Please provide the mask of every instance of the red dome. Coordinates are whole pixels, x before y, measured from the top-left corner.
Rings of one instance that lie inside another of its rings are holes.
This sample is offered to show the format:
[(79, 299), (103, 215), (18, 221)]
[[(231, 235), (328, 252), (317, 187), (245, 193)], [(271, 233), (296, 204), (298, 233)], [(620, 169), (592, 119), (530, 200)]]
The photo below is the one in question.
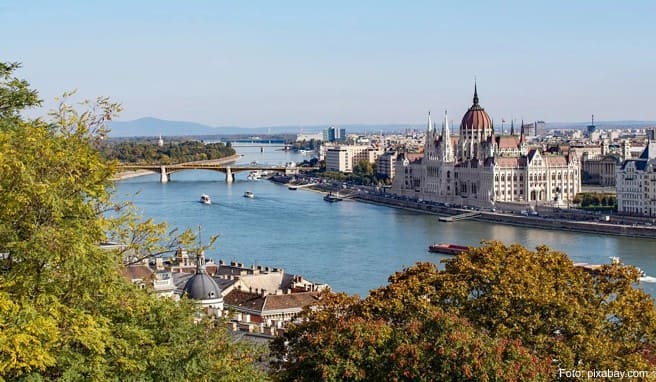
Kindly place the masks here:
[(464, 115), (461, 122), (460, 131), (461, 137), (478, 139), (480, 133), (480, 138), (486, 138), (492, 134), (493, 126), (491, 119), (482, 107), (478, 103), (479, 99), (478, 98), (476, 85), (473, 100), (473, 104)]

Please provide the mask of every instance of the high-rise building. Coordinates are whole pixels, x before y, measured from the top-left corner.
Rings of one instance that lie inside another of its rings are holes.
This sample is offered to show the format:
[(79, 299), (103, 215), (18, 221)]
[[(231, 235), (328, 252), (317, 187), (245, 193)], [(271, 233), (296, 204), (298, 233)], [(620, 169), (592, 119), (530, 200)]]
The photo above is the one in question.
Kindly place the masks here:
[(346, 139), (346, 133), (345, 129), (342, 129), (332, 126), (323, 131), (323, 141), (326, 142), (338, 142), (345, 141)]

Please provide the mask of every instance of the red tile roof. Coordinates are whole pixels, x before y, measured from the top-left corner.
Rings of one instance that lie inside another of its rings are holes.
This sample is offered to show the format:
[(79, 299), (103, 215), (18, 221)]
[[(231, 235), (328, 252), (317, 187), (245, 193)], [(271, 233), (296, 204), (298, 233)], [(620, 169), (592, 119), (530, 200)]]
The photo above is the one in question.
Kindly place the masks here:
[(125, 277), (131, 281), (136, 280), (149, 280), (154, 272), (147, 265), (141, 264), (133, 264), (135, 265), (130, 265), (122, 267), (120, 271), (121, 275)]
[(277, 295), (267, 295), (263, 310), (277, 310), (298, 308), (300, 309), (318, 300), (319, 292), (306, 292), (302, 293), (296, 293)]

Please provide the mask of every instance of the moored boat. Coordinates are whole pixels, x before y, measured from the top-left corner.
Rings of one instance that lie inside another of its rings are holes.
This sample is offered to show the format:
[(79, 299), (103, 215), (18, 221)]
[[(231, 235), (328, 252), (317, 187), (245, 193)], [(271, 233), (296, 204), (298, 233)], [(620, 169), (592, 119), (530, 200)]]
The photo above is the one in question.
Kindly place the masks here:
[(428, 247), (429, 252), (439, 253), (452, 255), (456, 255), (469, 249), (469, 247), (460, 245), (444, 243), (435, 243)]
[(331, 193), (329, 193), (323, 197), (324, 200), (333, 203), (331, 202), (335, 202), (342, 201), (343, 199), (339, 197), (335, 196)]
[(199, 201), (204, 204), (211, 204), (211, 200), (210, 196), (206, 194), (202, 194)]
[(249, 191), (245, 191), (243, 196), (249, 198), (254, 198), (254, 196), (253, 192)]
[(247, 177), (248, 180), (260, 180), (261, 178), (261, 173), (258, 171), (251, 171)]

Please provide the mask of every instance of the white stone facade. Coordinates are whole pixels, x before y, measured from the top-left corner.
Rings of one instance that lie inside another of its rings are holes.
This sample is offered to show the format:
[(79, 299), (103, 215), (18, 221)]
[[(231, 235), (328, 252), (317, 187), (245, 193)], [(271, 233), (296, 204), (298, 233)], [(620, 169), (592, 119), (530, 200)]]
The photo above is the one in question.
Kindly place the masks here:
[(410, 154), (400, 155), (396, 167), (396, 173), (391, 192), (412, 198), (472, 206), (491, 207), (496, 202), (520, 203), (532, 206), (543, 205), (566, 206), (581, 189), (580, 166), (577, 155), (573, 152), (565, 154), (547, 154), (527, 146), (523, 130), (520, 136), (510, 135), (501, 136), (495, 135), (491, 120), (487, 114), (478, 104), (478, 97), (475, 91), (474, 104), (463, 117), (459, 137), (452, 137), (446, 115), (440, 132), (433, 128), (429, 112), (429, 117), (423, 156)]
[(639, 158), (626, 160), (617, 167), (616, 178), (616, 185), (618, 213), (629, 215), (656, 217), (656, 141), (652, 140), (655, 134), (651, 134), (649, 143)]

